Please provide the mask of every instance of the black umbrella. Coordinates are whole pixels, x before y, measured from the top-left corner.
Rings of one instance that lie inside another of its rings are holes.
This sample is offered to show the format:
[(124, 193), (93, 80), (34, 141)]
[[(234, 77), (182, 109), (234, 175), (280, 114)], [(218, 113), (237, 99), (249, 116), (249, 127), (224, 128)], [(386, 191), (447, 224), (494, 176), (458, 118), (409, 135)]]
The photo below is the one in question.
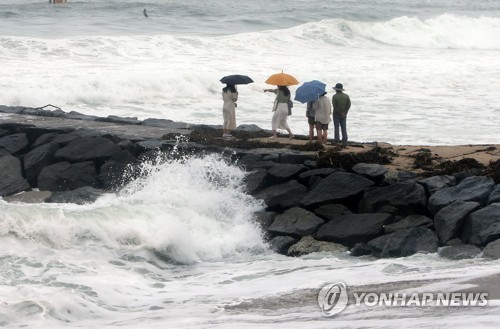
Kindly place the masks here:
[(226, 76), (219, 80), (223, 83), (232, 85), (247, 84), (255, 82), (249, 77), (244, 75), (243, 75), (230, 75)]

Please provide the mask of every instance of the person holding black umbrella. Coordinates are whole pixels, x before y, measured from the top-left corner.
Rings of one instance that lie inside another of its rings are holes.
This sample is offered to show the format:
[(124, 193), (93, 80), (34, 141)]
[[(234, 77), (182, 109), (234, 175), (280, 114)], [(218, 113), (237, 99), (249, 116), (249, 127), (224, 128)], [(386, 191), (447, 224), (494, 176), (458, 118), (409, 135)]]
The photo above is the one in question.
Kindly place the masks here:
[(235, 114), (236, 102), (238, 98), (238, 93), (235, 85), (231, 84), (227, 84), (222, 90), (223, 108), (223, 137), (226, 138), (232, 137), (231, 132), (233, 130), (236, 128), (236, 121)]

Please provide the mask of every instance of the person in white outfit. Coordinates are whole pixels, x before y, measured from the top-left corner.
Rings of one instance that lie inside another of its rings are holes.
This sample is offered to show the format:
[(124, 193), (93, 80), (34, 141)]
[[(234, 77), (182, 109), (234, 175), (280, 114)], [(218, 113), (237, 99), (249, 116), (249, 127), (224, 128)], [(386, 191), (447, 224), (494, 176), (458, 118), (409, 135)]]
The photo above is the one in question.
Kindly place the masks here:
[(236, 102), (238, 98), (238, 93), (236, 89), (235, 85), (228, 84), (222, 89), (223, 107), (223, 137), (232, 137), (231, 132), (233, 130), (236, 128), (236, 121), (235, 114)]
[(328, 94), (326, 92), (319, 96), (318, 103), (318, 107), (315, 112), (315, 118), (317, 134), (317, 142), (320, 144), (327, 143), (327, 139), (328, 125), (331, 121), (332, 110), (332, 106), (329, 99), (324, 95)]
[(278, 89), (264, 89), (264, 92), (275, 92), (276, 96), (275, 102), (273, 108), (272, 128), (273, 134), (272, 138), (277, 138), (277, 129), (283, 129), (289, 132), (289, 137), (291, 140), (294, 136), (287, 122), (288, 113), (288, 103), (290, 99), (290, 90), (285, 86), (278, 86)]

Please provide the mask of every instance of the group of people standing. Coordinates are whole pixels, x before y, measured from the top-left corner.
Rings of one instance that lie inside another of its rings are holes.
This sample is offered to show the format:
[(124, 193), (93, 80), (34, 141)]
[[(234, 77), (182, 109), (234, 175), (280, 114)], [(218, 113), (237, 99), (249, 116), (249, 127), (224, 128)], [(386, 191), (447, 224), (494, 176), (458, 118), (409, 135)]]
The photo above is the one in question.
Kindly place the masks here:
[[(334, 126), (334, 143), (340, 142), (340, 130), (342, 134), (342, 145), (346, 146), (348, 141), (346, 121), (347, 115), (351, 105), (350, 98), (344, 91), (343, 85), (338, 82), (334, 88), (335, 93), (330, 101), (326, 96), (327, 92), (320, 94), (317, 100), (307, 103), (306, 115), (309, 126), (309, 140), (312, 144), (314, 140), (314, 129), (316, 129), (317, 135), (317, 143), (326, 145), (327, 141), (329, 123), (333, 120)], [(277, 138), (277, 129), (285, 129), (289, 134), (291, 140), (294, 136), (287, 122), (288, 115), (291, 115), (291, 93), (287, 86), (279, 86), (275, 89), (264, 89), (264, 92), (274, 92), (276, 96), (273, 107), (272, 128), (273, 135), (269, 138)], [(231, 131), (236, 128), (235, 109), (237, 105), (238, 94), (235, 85), (227, 85), (222, 89), (223, 107), (223, 137), (232, 137)]]

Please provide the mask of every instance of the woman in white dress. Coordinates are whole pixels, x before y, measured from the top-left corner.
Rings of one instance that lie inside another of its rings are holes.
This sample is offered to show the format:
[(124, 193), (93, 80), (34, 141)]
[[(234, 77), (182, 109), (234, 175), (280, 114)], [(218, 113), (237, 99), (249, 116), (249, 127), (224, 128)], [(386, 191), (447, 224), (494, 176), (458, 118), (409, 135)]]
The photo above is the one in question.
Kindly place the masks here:
[(238, 93), (236, 89), (235, 85), (228, 84), (222, 89), (223, 107), (223, 137), (232, 137), (231, 132), (233, 130), (236, 128), (236, 124), (235, 113), (236, 102), (238, 98)]
[(277, 138), (277, 129), (283, 129), (289, 132), (289, 138), (292, 139), (293, 135), (291, 130), (287, 122), (288, 112), (288, 103), (290, 99), (290, 92), (287, 86), (278, 86), (278, 89), (264, 89), (264, 92), (274, 92), (276, 95), (276, 97), (273, 109), (272, 127), (273, 135), (271, 138)]

